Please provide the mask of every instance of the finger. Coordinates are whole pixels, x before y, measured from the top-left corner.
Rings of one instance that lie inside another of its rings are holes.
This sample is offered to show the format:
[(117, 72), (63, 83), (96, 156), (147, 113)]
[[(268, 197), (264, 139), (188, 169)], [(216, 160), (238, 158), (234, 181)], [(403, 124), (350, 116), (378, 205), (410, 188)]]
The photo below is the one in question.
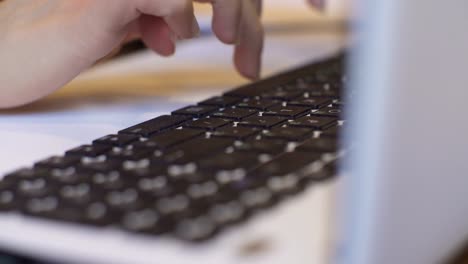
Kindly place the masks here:
[(325, 1), (327, 0), (308, 0), (310, 4), (319, 10), (322, 11), (325, 9)]
[(199, 26), (195, 17), (194, 12), (193, 4), (192, 0), (139, 0), (137, 7), (141, 13), (158, 17), (162, 17), (165, 21), (170, 29), (175, 33), (178, 38), (183, 39), (192, 38), (198, 36), (199, 32)]
[(135, 21), (131, 23), (128, 28), (128, 33), (123, 42), (125, 44), (141, 38), (140, 24), (139, 21)]
[(222, 41), (228, 44), (237, 43), (239, 39), (239, 32), (241, 19), (242, 3), (243, 0), (195, 0), (198, 2), (210, 2), (213, 7), (213, 30), (216, 36)]
[(241, 74), (251, 79), (255, 79), (259, 78), (261, 66), (261, 56), (263, 48), (264, 36), (263, 28), (257, 15), (256, 9), (251, 0), (243, 0), (242, 8), (243, 7), (241, 24), (240, 35), (240, 41), (236, 48), (234, 57), (235, 65)]
[(252, 0), (253, 3), (256, 8), (257, 12), (257, 15), (260, 16), (261, 16), (263, 9), (263, 1), (261, 0)]
[(121, 44), (116, 47), (108, 54), (102, 58), (97, 61), (96, 64), (107, 61), (117, 55), (121, 50), (123, 46), (124, 45), (135, 40), (140, 38), (140, 33), (139, 26), (137, 21), (134, 21), (128, 25), (128, 33), (124, 39), (121, 43)]
[(171, 37), (171, 30), (166, 22), (161, 18), (147, 15), (143, 15), (139, 20), (140, 30), (142, 39), (146, 46), (154, 51), (159, 54), (165, 56), (169, 56), (175, 53), (175, 45)]

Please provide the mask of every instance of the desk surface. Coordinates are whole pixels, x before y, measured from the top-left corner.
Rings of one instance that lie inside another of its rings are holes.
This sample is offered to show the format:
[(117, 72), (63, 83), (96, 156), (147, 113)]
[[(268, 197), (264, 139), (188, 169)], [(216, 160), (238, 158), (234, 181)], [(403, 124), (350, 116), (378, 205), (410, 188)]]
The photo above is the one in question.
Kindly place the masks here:
[[(0, 152), (0, 174), (51, 155), (61, 153), (65, 150), (90, 141), (103, 135), (113, 133), (123, 128), (171, 111), (188, 104), (220, 93), (247, 82), (235, 72), (231, 63), (232, 47), (221, 44), (214, 37), (205, 37), (180, 43), (177, 54), (170, 58), (161, 58), (149, 51), (145, 51), (102, 64), (84, 73), (64, 88), (52, 95), (34, 104), (18, 109), (0, 112), (0, 137), (3, 143)], [(343, 46), (343, 32), (330, 25), (330, 19), (322, 17), (306, 9), (303, 0), (293, 0), (285, 6), (283, 1), (270, 1), (266, 8), (267, 39), (264, 55), (264, 76), (299, 65), (335, 52)], [(209, 23), (202, 23), (202, 27), (209, 27)], [(207, 21), (208, 17), (202, 16), (201, 20)], [(283, 25), (278, 31), (274, 26)]]

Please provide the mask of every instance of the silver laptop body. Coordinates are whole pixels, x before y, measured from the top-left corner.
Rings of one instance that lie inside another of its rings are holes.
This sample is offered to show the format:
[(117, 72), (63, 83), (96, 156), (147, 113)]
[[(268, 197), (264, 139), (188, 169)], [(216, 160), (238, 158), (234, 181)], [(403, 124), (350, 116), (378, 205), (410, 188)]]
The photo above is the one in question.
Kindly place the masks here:
[(355, 144), (354, 152), (348, 156), (347, 167), (350, 174), (344, 177), (346, 213), (343, 219), (345, 232), (339, 262), (350, 264), (401, 263), (417, 264), (444, 262), (468, 237), (468, 205), (466, 194), (468, 163), (468, 124), (467, 120), (468, 106), (466, 102), (468, 95), (468, 33), (466, 29), (468, 22), (468, 1), (407, 0), (377, 1), (361, 1), (361, 8), (358, 12), (362, 20), (356, 24), (356, 30), (360, 33), (358, 47), (350, 64), (357, 96), (351, 101), (350, 116), (352, 127), (348, 139)]

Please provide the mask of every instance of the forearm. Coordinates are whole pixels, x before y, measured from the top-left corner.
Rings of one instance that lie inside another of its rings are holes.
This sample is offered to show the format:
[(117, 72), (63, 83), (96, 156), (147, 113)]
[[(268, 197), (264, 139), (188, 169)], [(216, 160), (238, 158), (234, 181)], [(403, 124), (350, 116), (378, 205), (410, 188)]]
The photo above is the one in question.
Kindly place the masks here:
[(23, 0), (2, 1), (0, 13), (0, 108), (6, 108), (29, 103), (42, 97), (61, 87), (75, 77), (79, 73), (93, 64), (95, 55), (82, 51), (86, 49), (85, 43), (90, 44), (85, 40), (77, 41), (76, 35), (85, 35), (70, 29), (82, 28), (72, 25), (76, 23), (68, 9), (56, 11), (72, 18), (62, 19), (56, 16), (41, 16), (39, 10), (37, 17), (32, 16), (27, 18), (21, 17), (23, 12), (28, 15), (30, 8), (41, 9), (45, 12), (50, 13), (50, 9), (57, 8), (56, 6), (36, 5), (22, 5), (18, 3)]
[(26, 39), (23, 35), (11, 35), (0, 43), (0, 67), (1, 71), (0, 76), (0, 108), (10, 107), (28, 103), (38, 99), (62, 86), (75, 77), (75, 75), (90, 66), (90, 62), (77, 56), (70, 56), (71, 52), (68, 49), (67, 45), (59, 45), (50, 39), (44, 38), (40, 42), (36, 42), (32, 46), (28, 36)]

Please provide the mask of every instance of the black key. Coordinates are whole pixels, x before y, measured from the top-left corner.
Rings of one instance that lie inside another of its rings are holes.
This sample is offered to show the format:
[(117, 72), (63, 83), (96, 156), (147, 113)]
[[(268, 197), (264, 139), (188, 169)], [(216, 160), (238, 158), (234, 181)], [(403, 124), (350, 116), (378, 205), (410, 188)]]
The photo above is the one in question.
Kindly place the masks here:
[(294, 120), (290, 121), (288, 124), (291, 126), (303, 127), (321, 130), (329, 127), (337, 123), (337, 120), (334, 118), (315, 116), (304, 116)]
[(106, 205), (113, 209), (125, 211), (130, 210), (137, 210), (141, 209), (144, 205), (141, 195), (136, 189), (130, 188), (125, 188), (127, 189), (116, 190), (108, 192), (105, 196), (104, 200)]
[(321, 90), (312, 90), (308, 91), (309, 96), (312, 97), (319, 97), (332, 98), (336, 98), (340, 97), (340, 93), (336, 90), (332, 89), (326, 90), (328, 89), (325, 89)]
[(269, 207), (273, 205), (277, 202), (277, 200), (272, 191), (265, 187), (261, 187), (257, 188), (244, 191), (240, 196), (240, 200), (245, 207), (250, 210), (255, 210)]
[(54, 169), (48, 172), (47, 177), (48, 180), (55, 182), (59, 184), (73, 184), (86, 181), (89, 179), (89, 175), (81, 173), (78, 173), (76, 169), (72, 167), (73, 168), (61, 169)]
[(315, 76), (315, 80), (322, 83), (335, 82), (339, 81), (340, 77), (339, 75), (334, 72), (329, 71), (326, 69), (320, 69), (320, 71), (316, 72), (314, 78)]
[(47, 175), (49, 172), (49, 168), (45, 168), (35, 167), (33, 168), (25, 168), (19, 169), (4, 176), (2, 180), (2, 181), (6, 182), (15, 181), (18, 179), (34, 179), (34, 178)]
[(333, 117), (337, 118), (341, 117), (342, 111), (340, 108), (336, 108), (328, 107), (327, 108), (323, 108), (312, 112), (311, 115), (318, 116), (322, 116)]
[(282, 117), (274, 116), (252, 116), (247, 118), (246, 118), (242, 121), (237, 124), (240, 126), (257, 127), (267, 129), (269, 129), (275, 126), (287, 121), (287, 119)]
[(290, 102), (288, 102), (288, 105), (299, 106), (303, 106), (314, 109), (318, 109), (326, 106), (330, 104), (331, 101), (329, 99), (319, 98), (301, 98)]
[(251, 84), (246, 85), (231, 91), (225, 93), (225, 95), (229, 96), (238, 97), (244, 98), (255, 97), (259, 96), (261, 94), (274, 89), (275, 88), (275, 84), (273, 84), (274, 82), (270, 80), (265, 80), (267, 81), (262, 81)]
[(53, 193), (54, 189), (56, 189), (56, 185), (54, 184), (53, 184), (44, 177), (37, 177), (39, 178), (31, 179), (26, 179), (18, 180), (15, 185), (16, 187), (16, 192), (19, 196), (26, 197), (40, 197), (48, 194)]
[(157, 158), (154, 162), (162, 162), (172, 164), (186, 164), (204, 157), (208, 155), (212, 155), (217, 152), (221, 151), (233, 144), (234, 140), (226, 138), (197, 138), (192, 140), (185, 142), (170, 150), (162, 156)]
[(306, 185), (311, 182), (314, 183), (318, 181), (323, 181), (331, 178), (335, 176), (337, 176), (337, 161), (334, 161), (329, 163), (324, 166), (319, 170), (313, 170), (303, 171), (303, 172), (300, 176), (301, 185)]
[(226, 108), (225, 107), (231, 106), (241, 101), (242, 100), (241, 98), (225, 96), (219, 96), (217, 97), (213, 97), (204, 101), (200, 102), (199, 105), (208, 105), (220, 107)]
[(254, 140), (249, 140), (240, 144), (241, 145), (236, 145), (236, 150), (243, 152), (263, 153), (275, 155), (284, 152), (288, 143), (287, 142), (287, 141), (280, 140), (266, 139), (252, 139)]
[(48, 196), (43, 198), (37, 198), (29, 200), (26, 204), (24, 209), (24, 213), (34, 216), (42, 217), (64, 221), (82, 223), (90, 224), (94, 225), (103, 226), (114, 224), (116, 220), (106, 219), (106, 222), (102, 217), (98, 222), (96, 218), (95, 221), (88, 221), (88, 213), (86, 209), (85, 209), (89, 205), (83, 204), (85, 208), (67, 203), (67, 201), (58, 198), (54, 196)]
[(144, 208), (144, 209), (128, 212), (123, 215), (120, 225), (125, 229), (133, 232), (155, 234), (160, 234), (167, 230), (161, 228), (163, 224), (161, 217), (157, 211), (151, 208)]
[(218, 109), (218, 107), (210, 106), (199, 105), (195, 106), (189, 106), (172, 112), (173, 115), (184, 115), (191, 116), (195, 118), (199, 118), (208, 114)]
[(81, 158), (76, 156), (56, 156), (40, 161), (35, 164), (35, 167), (42, 168), (57, 168), (62, 169), (74, 166), (75, 165), (80, 162)]
[(195, 171), (197, 172), (192, 172), (180, 174), (175, 176), (171, 176), (171, 179), (175, 180), (178, 187), (190, 185), (188, 184), (197, 184), (209, 181), (213, 179), (213, 172), (203, 171)]
[(215, 131), (211, 134), (213, 137), (224, 137), (242, 140), (257, 134), (261, 131), (260, 130), (256, 128), (246, 127), (237, 127), (227, 126), (219, 129)]
[(217, 183), (212, 180), (208, 180), (208, 181), (191, 184), (185, 188), (185, 192), (190, 199), (191, 199), (193, 203), (197, 205), (206, 204), (211, 204), (216, 203), (220, 200), (225, 200), (225, 197), (220, 193), (220, 189)]
[(208, 217), (199, 217), (195, 218), (189, 218), (182, 221), (178, 224), (175, 230), (175, 233), (178, 238), (188, 241), (203, 241), (210, 238), (216, 234), (217, 229), (217, 225)]
[(321, 180), (332, 177), (337, 175), (338, 171), (338, 165), (340, 161), (339, 160), (335, 160), (335, 161), (329, 163), (324, 166), (321, 171), (323, 172), (322, 177), (320, 177)]
[(98, 187), (105, 190), (116, 190), (124, 188), (129, 184), (135, 182), (129, 177), (124, 177), (121, 172), (115, 171), (112, 171), (108, 172), (101, 172), (93, 173), (89, 181), (92, 185), (94, 187)]
[(301, 91), (290, 91), (278, 89), (278, 90), (269, 91), (261, 95), (261, 98), (271, 99), (275, 99), (285, 101), (289, 101), (299, 97), (303, 96), (303, 92)]
[(136, 143), (135, 146), (138, 148), (143, 147), (153, 149), (165, 149), (181, 143), (188, 140), (201, 135), (204, 134), (204, 131), (186, 128), (183, 129), (178, 129), (166, 131), (156, 135), (150, 138), (146, 141)]
[(236, 120), (240, 120), (249, 116), (253, 115), (257, 113), (257, 111), (253, 109), (252, 109), (232, 108), (231, 108), (216, 112), (212, 114), (211, 113), (211, 117), (223, 118)]
[(150, 177), (154, 177), (159, 175), (163, 175), (167, 174), (167, 167), (165, 163), (164, 165), (160, 159), (157, 163), (153, 161), (157, 158), (154, 156), (148, 160), (144, 159), (145, 160), (138, 161), (132, 164), (132, 162), (128, 162), (124, 165), (124, 169), (119, 172), (126, 178), (131, 179), (135, 181), (141, 178)]
[(80, 222), (87, 224), (98, 226), (107, 226), (114, 225), (119, 223), (121, 214), (107, 205), (102, 201), (97, 201), (92, 203), (85, 207), (81, 215), (81, 219), (82, 218)]
[(308, 90), (318, 90), (323, 89), (324, 85), (328, 84), (329, 82), (328, 80), (320, 81), (312, 74), (312, 75), (307, 76), (302, 78), (299, 80), (298, 81), (298, 85), (299, 83), (304, 86), (308, 85)]
[(280, 116), (288, 118), (295, 118), (303, 114), (307, 113), (310, 109), (311, 108), (300, 106), (276, 106), (269, 108), (265, 113), (264, 111), (263, 115), (268, 116)]
[(59, 199), (71, 205), (78, 206), (85, 206), (89, 204), (92, 200), (97, 192), (100, 191), (93, 187), (88, 183), (81, 182), (83, 183), (79, 183), (63, 185), (59, 190), (59, 196), (58, 194)]
[(339, 108), (343, 108), (345, 105), (344, 101), (343, 101), (340, 99), (334, 99), (332, 103), (334, 107)]
[(247, 189), (260, 181), (256, 179), (254, 182), (253, 178), (246, 179), (247, 175), (245, 171), (241, 170), (235, 170), (231, 171), (218, 171), (214, 177), (220, 189), (220, 193), (224, 195), (216, 197), (220, 203), (236, 200), (238, 199), (240, 191)]
[(145, 158), (147, 158), (152, 155), (153, 151), (151, 149), (147, 148), (139, 148), (134, 147), (130, 148), (115, 148), (107, 154), (108, 159), (112, 160), (127, 161), (127, 160), (132, 161), (136, 161), (141, 160)]
[(214, 171), (223, 170), (227, 170), (229, 171), (237, 169), (242, 169), (246, 171), (250, 169), (259, 163), (258, 156), (256, 153), (248, 153), (237, 152), (233, 153), (224, 153), (209, 157), (201, 160), (197, 162), (198, 166), (201, 170), (216, 170)]
[(127, 145), (138, 140), (139, 138), (138, 136), (134, 135), (118, 134), (120, 135), (109, 135), (98, 139), (93, 141), (93, 144), (111, 146), (122, 147)]
[(290, 173), (296, 172), (308, 165), (316, 161), (320, 160), (322, 154), (318, 153), (289, 152), (287, 152), (258, 167), (250, 172), (249, 173), (250, 177), (261, 177), (282, 176), (286, 175)]
[(21, 208), (23, 213), (36, 216), (47, 217), (51, 217), (53, 213), (57, 210), (59, 203), (58, 198), (52, 195), (47, 195), (49, 196), (40, 197), (36, 197), (26, 200), (23, 208)]
[(320, 135), (320, 137), (327, 137), (336, 138), (338, 137), (340, 132), (341, 132), (342, 127), (338, 126), (333, 126), (323, 131)]
[(191, 201), (187, 195), (183, 194), (176, 194), (171, 196), (162, 198), (156, 201), (156, 208), (160, 214), (166, 217), (171, 217), (173, 218), (178, 217), (176, 218), (182, 217), (192, 212), (193, 207), (191, 207)]
[(91, 157), (96, 157), (104, 154), (109, 151), (112, 147), (107, 145), (84, 145), (73, 149), (66, 152), (66, 155), (73, 155)]
[(299, 91), (306, 92), (310, 90), (318, 90), (322, 89), (322, 85), (318, 84), (312, 83), (307, 82), (304, 78), (300, 78), (300, 79), (294, 81), (283, 86), (283, 89), (289, 91)]
[[(45, 199), (42, 201), (35, 200), (36, 205), (30, 204), (26, 210), (26, 213), (36, 216), (46, 217), (48, 218), (55, 219), (63, 221), (76, 222), (78, 223), (82, 221), (84, 212), (80, 207), (72, 206), (68, 205), (65, 200), (60, 200), (60, 197), (58, 200), (54, 201), (54, 197), (48, 197), (49, 201)], [(37, 206), (42, 203), (45, 205), (49, 204), (49, 210), (38, 210), (39, 208)], [(56, 202), (55, 206), (50, 207)], [(84, 204), (85, 207), (88, 204)]]
[(303, 183), (302, 185), (301, 178), (299, 175), (291, 174), (287, 174), (289, 175), (279, 176), (274, 176), (268, 179), (267, 184), (266, 184), (269, 190), (272, 191), (275, 196), (282, 196), (295, 194), (304, 189), (305, 187)]
[(263, 99), (251, 98), (247, 100), (239, 103), (236, 106), (236, 107), (241, 108), (247, 108), (261, 110), (266, 110), (266, 109), (275, 105), (280, 104), (280, 101), (265, 99)]
[(266, 138), (281, 139), (291, 141), (301, 141), (305, 139), (310, 138), (313, 131), (309, 129), (304, 128), (292, 127), (277, 127), (263, 134), (264, 137)]
[(122, 168), (122, 164), (120, 161), (116, 160), (105, 160), (103, 161), (96, 161), (83, 163), (77, 166), (77, 171), (86, 173), (91, 172), (107, 172), (119, 170)]
[(335, 152), (337, 149), (337, 142), (335, 139), (329, 138), (315, 138), (306, 141), (302, 144), (300, 146), (296, 147), (296, 151), (301, 152)]
[[(3, 211), (7, 211), (15, 209), (17, 207), (17, 203), (16, 194), (11, 190), (4, 188), (0, 188), (0, 212)], [(0, 185), (1, 187), (1, 183)]]
[(8, 190), (13, 186), (15, 185), (19, 178), (15, 178), (9, 179), (2, 178), (0, 181), (0, 190)]
[(148, 177), (144, 177), (140, 178), (136, 184), (136, 188), (141, 192), (151, 197), (158, 198), (166, 197), (172, 195), (174, 195), (177, 190), (176, 189), (166, 176), (152, 176)]
[(209, 212), (210, 217), (219, 225), (224, 226), (238, 222), (245, 219), (247, 215), (246, 209), (244, 205), (237, 201), (228, 201), (228, 202), (217, 204), (212, 207)]
[(185, 125), (186, 127), (204, 129), (210, 131), (226, 125), (232, 122), (232, 121), (224, 119), (218, 118), (202, 118), (197, 120), (188, 122)]
[(153, 134), (169, 128), (177, 126), (188, 120), (192, 118), (185, 116), (172, 116), (164, 115), (139, 124), (123, 130), (118, 132), (121, 134), (134, 134), (142, 136), (147, 137)]

